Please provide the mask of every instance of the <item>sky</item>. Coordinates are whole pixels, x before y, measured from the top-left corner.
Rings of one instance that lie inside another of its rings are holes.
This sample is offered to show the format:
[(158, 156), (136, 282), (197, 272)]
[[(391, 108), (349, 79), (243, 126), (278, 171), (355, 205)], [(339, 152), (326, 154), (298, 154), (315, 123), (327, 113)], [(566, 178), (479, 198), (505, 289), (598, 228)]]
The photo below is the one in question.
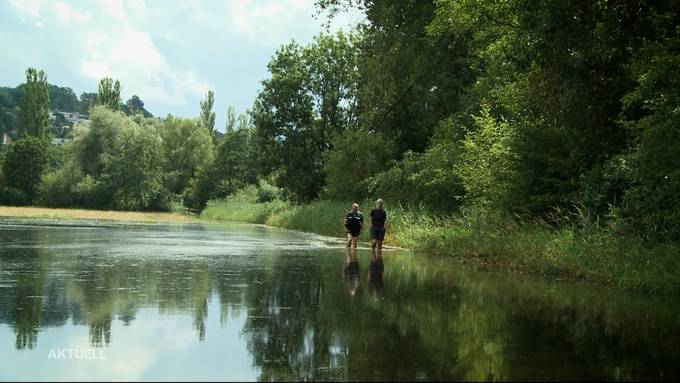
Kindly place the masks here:
[[(317, 15), (313, 0), (83, 0), (77, 1), (55, 0), (0, 0), (0, 86), (15, 86), (25, 81), (24, 72), (27, 67), (44, 69), (50, 83), (71, 88), (79, 95), (83, 91), (96, 92), (99, 79), (108, 76), (120, 81), (123, 102), (135, 94), (141, 98), (150, 112), (157, 116), (171, 115), (193, 117), (199, 114), (199, 102), (211, 88), (215, 93), (216, 129), (224, 130), (227, 106), (234, 106), (239, 113), (250, 107), (260, 87), (260, 81), (267, 77), (266, 65), (279, 46), (293, 39), (300, 43), (309, 43), (316, 34), (326, 30), (326, 15)], [(363, 18), (359, 12), (349, 12), (332, 19), (329, 31), (348, 30)]]

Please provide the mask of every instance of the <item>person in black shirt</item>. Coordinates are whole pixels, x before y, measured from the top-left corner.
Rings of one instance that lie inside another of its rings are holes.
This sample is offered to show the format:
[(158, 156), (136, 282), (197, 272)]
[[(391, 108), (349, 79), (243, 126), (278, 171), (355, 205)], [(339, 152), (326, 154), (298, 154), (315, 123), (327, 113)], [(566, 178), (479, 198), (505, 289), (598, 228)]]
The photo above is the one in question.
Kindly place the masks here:
[(372, 250), (375, 251), (377, 246), (378, 250), (382, 252), (382, 244), (384, 239), (386, 228), (387, 214), (383, 207), (383, 200), (380, 198), (376, 200), (376, 207), (370, 211), (370, 219), (369, 217), (371, 227), (370, 229), (372, 240)]
[(351, 246), (355, 248), (357, 247), (357, 239), (360, 234), (363, 227), (363, 214), (357, 210), (359, 206), (357, 203), (352, 203), (352, 210), (347, 213), (345, 217), (344, 226), (346, 231), (347, 237), (347, 247)]

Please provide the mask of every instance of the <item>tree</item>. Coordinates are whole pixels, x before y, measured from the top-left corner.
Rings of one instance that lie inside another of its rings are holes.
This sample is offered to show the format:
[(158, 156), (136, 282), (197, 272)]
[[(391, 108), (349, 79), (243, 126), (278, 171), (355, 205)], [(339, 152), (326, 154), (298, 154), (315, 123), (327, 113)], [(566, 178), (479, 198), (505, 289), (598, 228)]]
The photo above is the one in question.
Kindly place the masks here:
[(96, 98), (97, 100), (97, 93), (94, 93), (82, 92), (79, 99), (80, 101), (80, 105), (79, 110), (80, 112), (85, 114), (89, 113), (91, 108), (95, 105), (97, 105)]
[(79, 101), (76, 95), (72, 89), (67, 87), (60, 87), (55, 85), (49, 84), (48, 88), (50, 103), (50, 108), (53, 110), (75, 112), (79, 110)]
[(19, 124), (18, 135), (21, 137), (29, 136), (36, 137), (40, 139), (46, 139), (50, 124), (49, 115), (49, 109), (50, 103), (47, 80), (44, 71), (38, 71), (33, 68), (26, 69), (26, 83), (24, 87), (24, 93), (21, 99), (21, 109), (19, 119)]
[(335, 35), (318, 35), (309, 46), (301, 46), (294, 41), (279, 48), (267, 66), (271, 76), (262, 82), (262, 91), (258, 94), (252, 114), (255, 126), (255, 138), (264, 162), (271, 171), (278, 170), (277, 185), (285, 188), (298, 200), (305, 201), (315, 198), (324, 184), (323, 153), (330, 148), (332, 135), (357, 124), (356, 107), (356, 88), (357, 52), (355, 44), (356, 36), (339, 33)]
[(233, 106), (229, 106), (227, 109), (227, 116), (225, 126), (225, 133), (227, 133), (232, 130), (236, 129), (237, 120), (237, 116), (235, 110)]
[(152, 129), (145, 129), (136, 124), (129, 124), (123, 126), (116, 144), (112, 147), (109, 153), (104, 159), (102, 182), (113, 198), (114, 208), (122, 210), (168, 210), (169, 196), (163, 184), (163, 175), (162, 138)]
[(98, 91), (96, 98), (96, 105), (102, 105), (108, 107), (111, 111), (116, 111), (120, 110), (120, 84), (118, 80), (114, 81), (110, 78), (107, 77), (100, 80)]
[(629, 177), (630, 187), (626, 190), (624, 212), (642, 225), (645, 231), (657, 237), (676, 239), (680, 238), (680, 149), (680, 117), (678, 106), (680, 102), (680, 36), (669, 33), (656, 42), (648, 41), (643, 48), (641, 54), (631, 67), (631, 73), (637, 80), (637, 87), (623, 98), (626, 114), (634, 117), (625, 122), (629, 130), (633, 132), (635, 139), (630, 153), (621, 159), (628, 168), (633, 168), (632, 177)]
[(7, 195), (2, 198), (4, 203), (18, 204), (22, 205), (32, 203), (35, 199), (43, 172), (47, 166), (48, 162), (47, 143), (41, 138), (30, 136), (24, 136), (10, 144), (5, 154), (3, 163), (2, 163), (4, 179), (6, 190), (2, 193)]
[(133, 95), (132, 97), (123, 104), (123, 110), (125, 114), (130, 116), (135, 114), (140, 113), (146, 118), (153, 117), (153, 116), (149, 111), (144, 108), (144, 103), (137, 95)]
[[(91, 111), (90, 118), (91, 122), (85, 126), (78, 126), (74, 133), (74, 140), (70, 151), (72, 155), (63, 168), (45, 177), (42, 200), (54, 204), (75, 204), (92, 208), (132, 210), (168, 210), (169, 194), (163, 183), (163, 141), (153, 121), (145, 120), (140, 116), (128, 117), (119, 112), (115, 112), (104, 106), (95, 106)], [(69, 190), (70, 198), (52, 195), (64, 190)]]
[(206, 96), (205, 100), (200, 101), (200, 106), (201, 110), (200, 115), (200, 119), (201, 123), (204, 128), (208, 129), (209, 132), (212, 136), (215, 125), (215, 113), (212, 111), (214, 103), (214, 92), (211, 90), (209, 90)]
[(379, 133), (366, 131), (361, 129), (351, 128), (335, 135), (332, 140), (332, 148), (325, 153), (326, 158), (324, 166), (326, 177), (326, 185), (322, 196), (335, 200), (360, 200), (368, 196), (370, 179), (385, 169), (389, 150), (384, 146), (389, 145)]
[(196, 120), (177, 118), (169, 116), (163, 120), (160, 129), (160, 134), (163, 140), (165, 182), (171, 193), (182, 194), (192, 178), (196, 177), (198, 170), (207, 166), (213, 159), (213, 144), (209, 132)]
[(461, 157), (455, 168), (462, 178), (466, 193), (465, 197), (467, 202), (471, 205), (486, 207), (492, 207), (497, 211), (509, 205), (505, 199), (512, 195), (511, 187), (515, 172), (516, 155), (513, 151), (515, 147), (514, 143), (515, 133), (511, 126), (505, 120), (497, 121), (491, 114), (490, 107), (483, 103), (481, 115), (474, 118), (476, 129), (469, 132), (463, 140)]

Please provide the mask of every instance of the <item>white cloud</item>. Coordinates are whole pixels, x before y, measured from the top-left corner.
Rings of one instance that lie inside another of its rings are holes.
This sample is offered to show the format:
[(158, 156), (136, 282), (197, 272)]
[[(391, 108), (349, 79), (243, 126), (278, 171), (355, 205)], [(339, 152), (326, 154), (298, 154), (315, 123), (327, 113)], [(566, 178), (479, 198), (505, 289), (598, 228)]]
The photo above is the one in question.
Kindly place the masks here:
[(42, 8), (45, 2), (42, 0), (10, 0), (10, 5), (22, 14), (27, 15), (31, 17), (36, 19), (40, 18)]
[[(0, 75), (14, 83), (26, 66), (39, 65), (49, 71), (51, 79), (83, 91), (92, 91), (99, 79), (107, 76), (120, 80), (124, 99), (137, 93), (153, 112), (162, 114), (169, 112), (190, 115), (196, 112), (198, 101), (208, 89), (215, 89), (218, 103), (230, 103), (243, 109), (251, 103), (261, 78), (266, 75), (266, 62), (277, 47), (293, 38), (302, 43), (311, 41), (312, 36), (322, 31), (321, 20), (313, 20), (314, 0), (180, 0), (174, 1), (116, 0), (4, 0), (13, 18), (34, 28), (42, 26), (44, 33), (30, 33), (14, 36), (13, 31), (0, 25), (0, 32), (5, 32), (6, 43), (17, 43), (12, 48), (12, 62), (0, 67)], [(331, 31), (348, 24), (348, 20), (342, 15), (332, 20)]]
[(309, 0), (269, 0), (256, 4), (251, 0), (236, 0), (231, 2), (230, 13), (232, 23), (236, 30), (252, 37), (260, 36), (264, 38), (281, 35), (284, 30), (289, 30), (299, 24), (295, 21), (302, 17), (306, 18), (312, 14), (314, 9), (314, 2)]
[(90, 33), (85, 37), (86, 47), (86, 56), (81, 67), (81, 73), (95, 80), (99, 80), (103, 77), (112, 77), (120, 80), (124, 87), (123, 91), (130, 89), (144, 100), (169, 104), (183, 104), (187, 102), (187, 96), (204, 94), (210, 86), (192, 71), (175, 69), (168, 62), (154, 44), (149, 33), (127, 25), (121, 32), (107, 34), (99, 33)]
[(128, 9), (130, 10), (130, 14), (134, 15), (136, 17), (141, 19), (145, 18), (147, 13), (147, 9), (146, 4), (144, 0), (127, 0), (126, 4)]
[(58, 21), (63, 24), (68, 24), (72, 21), (78, 23), (83, 23), (89, 20), (91, 16), (90, 12), (84, 11), (75, 10), (68, 4), (61, 2), (55, 2), (54, 5), (54, 12)]
[(125, 12), (123, 4), (121, 0), (101, 0), (101, 6), (105, 13), (114, 18), (118, 20), (124, 20), (126, 16), (126, 12)]
[(21, 16), (24, 21), (30, 21), (34, 22), (36, 27), (41, 28), (44, 26), (41, 16), (42, 11), (45, 4), (45, 0), (10, 0), (10, 4)]

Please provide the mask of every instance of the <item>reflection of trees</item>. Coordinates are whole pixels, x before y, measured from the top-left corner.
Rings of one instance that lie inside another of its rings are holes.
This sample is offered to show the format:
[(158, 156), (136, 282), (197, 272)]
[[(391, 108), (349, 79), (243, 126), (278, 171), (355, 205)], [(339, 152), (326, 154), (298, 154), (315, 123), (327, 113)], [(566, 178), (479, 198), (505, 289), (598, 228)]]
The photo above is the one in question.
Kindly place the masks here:
[(440, 318), (456, 310), (455, 305), (442, 304), (441, 297), (433, 296), (434, 301), (408, 286), (390, 294), (377, 306), (367, 289), (359, 289), (365, 293), (351, 298), (339, 276), (344, 260), (336, 257), (301, 258), (305, 264), (296, 264), (287, 257), (273, 260), (267, 270), (251, 273), (251, 281), (265, 282), (251, 285), (246, 296), (249, 317), (244, 329), (254, 364), (262, 370), (260, 380), (337, 380), (442, 379), (455, 376), (455, 366), (451, 367), (450, 353), (442, 357), (437, 355), (443, 344), (439, 342), (439, 349), (429, 349), (425, 336), (439, 339), (441, 332), (445, 331), (445, 321), (422, 320), (418, 315), (435, 313)]
[[(447, 260), (386, 254), (384, 258), (384, 276), (379, 299), (374, 298), (367, 273), (371, 270), (368, 254), (359, 252), (363, 285), (352, 298), (341, 276), (345, 256), (342, 251), (308, 254), (277, 252), (239, 257), (193, 258), (100, 256), (96, 254), (60, 257), (37, 247), (11, 247), (12, 243), (50, 243), (53, 238), (39, 232), (19, 231), (9, 234), (0, 230), (0, 309), (0, 323), (9, 323), (16, 335), (16, 348), (34, 348), (40, 327), (64, 325), (68, 320), (88, 326), (92, 346), (103, 346), (115, 341), (111, 322), (116, 318), (129, 325), (144, 307), (162, 312), (191, 314), (198, 339), (206, 338), (207, 315), (219, 315), (222, 324), (243, 313), (249, 316), (242, 330), (261, 380), (515, 380), (547, 378), (628, 380), (677, 378), (678, 372), (680, 325), (679, 307), (610, 291), (521, 280), (500, 274), (478, 274), (451, 265)], [(219, 313), (208, 312), (210, 298), (219, 300)], [(86, 240), (90, 233), (72, 233), (68, 241)]]
[[(342, 256), (334, 257), (304, 258), (304, 268), (284, 258), (273, 260), (265, 271), (252, 271), (246, 302), (250, 316), (244, 329), (254, 364), (261, 369), (261, 380), (497, 380), (510, 380), (561, 378), (615, 379), (670, 378), (677, 376), (678, 350), (674, 345), (680, 338), (677, 307), (657, 317), (640, 315), (640, 309), (652, 311), (654, 305), (645, 308), (645, 300), (638, 299), (617, 303), (615, 290), (610, 296), (598, 292), (583, 296), (583, 292), (571, 284), (563, 287), (532, 281), (502, 280), (503, 275), (474, 273), (451, 266), (448, 262), (419, 257), (396, 257), (385, 260), (385, 300), (374, 301), (367, 290), (351, 300), (338, 273), (343, 263)], [(630, 331), (639, 325), (642, 331)]]
[[(155, 258), (137, 260), (121, 257), (100, 257), (96, 254), (60, 257), (43, 250), (42, 245), (61, 241), (74, 242), (91, 240), (91, 234), (86, 231), (49, 231), (39, 230), (17, 230), (10, 233), (0, 231), (0, 268), (4, 273), (2, 281), (6, 286), (0, 288), (0, 323), (10, 323), (15, 330), (17, 348), (32, 348), (36, 345), (39, 327), (64, 325), (70, 317), (74, 324), (88, 325), (89, 329), (89, 339), (92, 346), (99, 347), (109, 344), (112, 338), (112, 320), (117, 317), (125, 324), (131, 323), (141, 307), (154, 307), (161, 311), (191, 313), (199, 339), (204, 339), (208, 297), (211, 292), (209, 262)], [(21, 247), (13, 248), (2, 244), (21, 243)], [(58, 262), (57, 269), (51, 263)], [(58, 237), (67, 234), (67, 239)], [(46, 272), (50, 268), (57, 272)]]
[[(3, 309), (2, 320), (12, 324), (16, 337), (15, 347), (19, 349), (32, 348), (36, 345), (39, 328), (41, 324), (43, 297), (43, 286), (45, 277), (42, 253), (35, 248), (3, 248), (2, 243), (12, 243), (0, 236), (0, 269), (12, 277), (6, 279), (11, 284), (0, 291), (0, 304)], [(31, 233), (21, 232), (16, 234), (19, 240), (28, 242), (36, 240)]]

